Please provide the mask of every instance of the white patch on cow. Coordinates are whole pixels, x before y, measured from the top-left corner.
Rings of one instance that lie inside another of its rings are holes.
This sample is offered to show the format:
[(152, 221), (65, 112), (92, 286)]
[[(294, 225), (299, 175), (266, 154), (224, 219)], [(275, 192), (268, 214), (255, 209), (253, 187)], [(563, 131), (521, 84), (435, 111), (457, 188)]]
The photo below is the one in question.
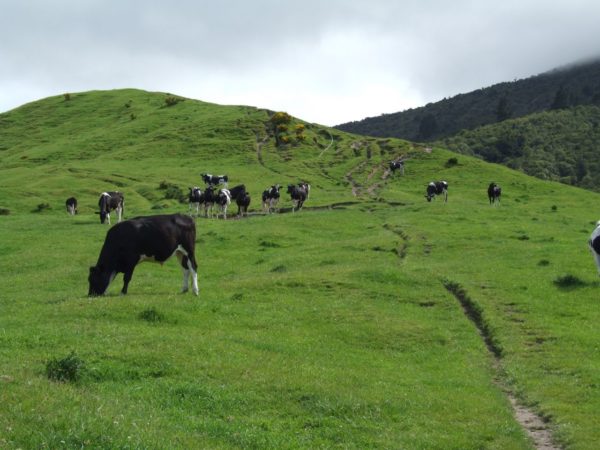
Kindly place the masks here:
[(107, 220), (109, 225), (111, 224), (110, 215), (110, 214), (108, 211), (106, 214), (106, 220)]
[(597, 268), (599, 276), (600, 274), (600, 254), (598, 254), (595, 250), (592, 245), (593, 241), (599, 236), (600, 236), (600, 221), (597, 221), (597, 226), (591, 235), (588, 244), (590, 250), (594, 258)]
[(183, 274), (183, 278), (182, 291), (180, 292), (184, 293), (188, 291), (188, 281), (190, 273), (190, 271), (182, 268)]

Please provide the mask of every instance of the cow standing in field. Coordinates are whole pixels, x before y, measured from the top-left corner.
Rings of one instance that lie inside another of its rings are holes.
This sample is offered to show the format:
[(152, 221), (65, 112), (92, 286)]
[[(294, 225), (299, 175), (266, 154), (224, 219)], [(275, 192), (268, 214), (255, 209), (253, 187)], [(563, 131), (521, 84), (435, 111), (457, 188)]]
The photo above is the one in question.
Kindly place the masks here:
[(492, 182), (489, 186), (487, 191), (490, 204), (500, 203), (501, 189), (501, 187), (497, 185), (498, 184)]
[(229, 190), (231, 197), (231, 199), (235, 201), (238, 207), (238, 216), (245, 214), (247, 217), (247, 212), (251, 199), (249, 194), (246, 189), (245, 185), (241, 184)]
[(428, 184), (425, 197), (426, 197), (428, 202), (429, 202), (437, 196), (435, 195), (444, 195), (445, 201), (447, 203), (448, 193), (448, 183), (445, 181), (433, 181)]
[(96, 296), (104, 294), (117, 273), (124, 273), (124, 282), (121, 293), (126, 294), (134, 269), (139, 262), (146, 261), (153, 261), (162, 263), (175, 254), (181, 265), (183, 272), (183, 281), (182, 292), (188, 292), (188, 281), (191, 276), (193, 293), (198, 295), (197, 268), (195, 257), (195, 241), (196, 231), (193, 219), (181, 214), (142, 217), (138, 217), (120, 223), (109, 229), (99, 256), (96, 266), (90, 267), (88, 280), (89, 284), (88, 296)]
[(189, 190), (188, 201), (189, 199), (189, 214), (191, 217), (193, 207), (195, 204), (196, 212), (196, 218), (199, 214), (200, 204), (204, 203), (204, 194), (199, 187), (190, 187)]
[(280, 196), (279, 190), (281, 185), (277, 184), (272, 186), (268, 189), (264, 190), (262, 194), (262, 202), (263, 210), (266, 210), (269, 214), (274, 209), (277, 204), (279, 200)]
[(66, 200), (66, 209), (68, 213), (68, 214), (73, 215), (77, 214), (77, 201), (75, 197), (71, 197)]
[(404, 161), (400, 159), (392, 161), (389, 164), (389, 168), (392, 173), (393, 173), (397, 170), (399, 170), (401, 175), (404, 175)]
[(303, 183), (299, 185), (288, 185), (287, 191), (290, 195), (293, 203), (292, 212), (295, 212), (296, 208), (298, 210), (302, 208), (304, 202), (308, 198), (308, 194), (310, 189), (310, 185)]
[(109, 192), (103, 192), (100, 197), (98, 204), (100, 209), (99, 213), (100, 215), (100, 220), (103, 225), (108, 218), (108, 223), (110, 226), (110, 210), (116, 210), (118, 217), (118, 222), (121, 222), (124, 208), (124, 198), (123, 194), (117, 191), (111, 191)]
[(219, 212), (225, 220), (227, 217), (227, 210), (231, 202), (231, 192), (227, 189), (224, 188), (219, 190), (215, 197), (215, 203), (218, 209), (217, 214), (217, 220), (219, 217)]
[(203, 174), (201, 175), (203, 180), (207, 186), (216, 186), (220, 184), (222, 184), (226, 187), (227, 187), (228, 181), (228, 176), (226, 175), (219, 175)]
[(588, 243), (591, 252), (594, 258), (597, 268), (597, 269), (600, 276), (600, 221), (596, 222), (596, 227), (592, 233)]

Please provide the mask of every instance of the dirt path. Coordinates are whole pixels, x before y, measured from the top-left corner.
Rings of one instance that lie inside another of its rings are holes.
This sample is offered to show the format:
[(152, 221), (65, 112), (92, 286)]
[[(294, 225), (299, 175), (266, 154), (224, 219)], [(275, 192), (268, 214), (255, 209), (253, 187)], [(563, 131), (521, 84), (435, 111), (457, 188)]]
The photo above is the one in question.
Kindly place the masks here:
[(502, 380), (502, 350), (491, 333), (488, 326), (483, 317), (480, 307), (476, 305), (463, 288), (457, 283), (446, 281), (443, 285), (459, 302), (465, 314), (475, 325), (493, 359), (493, 365), (496, 375), (494, 381), (507, 397), (512, 407), (514, 416), (518, 422), (532, 441), (534, 446), (538, 450), (561, 450), (561, 448), (554, 443), (551, 431), (548, 425), (536, 412), (520, 403), (515, 395)]
[(282, 175), (282, 172), (276, 170), (265, 165), (262, 155), (262, 149), (269, 140), (269, 135), (265, 135), (261, 140), (260, 135), (257, 131), (256, 136), (256, 145), (255, 143), (257, 159), (260, 165), (266, 169), (272, 172)]

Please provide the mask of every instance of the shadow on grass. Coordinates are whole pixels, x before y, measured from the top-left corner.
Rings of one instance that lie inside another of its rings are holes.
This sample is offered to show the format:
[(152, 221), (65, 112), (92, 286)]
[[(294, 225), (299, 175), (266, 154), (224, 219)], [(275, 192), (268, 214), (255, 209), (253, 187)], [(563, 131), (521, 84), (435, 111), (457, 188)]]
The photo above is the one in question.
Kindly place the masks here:
[(588, 287), (600, 287), (600, 281), (587, 281), (583, 280), (576, 276), (571, 274), (567, 274), (562, 276), (557, 277), (552, 283), (559, 289), (565, 291), (569, 291), (581, 288)]

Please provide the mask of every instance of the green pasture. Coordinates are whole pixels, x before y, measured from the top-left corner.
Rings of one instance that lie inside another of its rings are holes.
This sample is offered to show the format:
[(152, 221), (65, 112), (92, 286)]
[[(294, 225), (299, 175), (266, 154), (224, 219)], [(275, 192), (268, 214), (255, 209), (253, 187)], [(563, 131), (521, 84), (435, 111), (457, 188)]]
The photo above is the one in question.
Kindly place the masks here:
[[(305, 140), (279, 149), (266, 128), (271, 112), (247, 107), (223, 107), (186, 99), (168, 107), (165, 94), (126, 90), (56, 96), (0, 115), (0, 250), (0, 448), (279, 448), (528, 449), (533, 445), (515, 418), (505, 391), (511, 392), (545, 419), (559, 447), (594, 450), (600, 440), (597, 412), (600, 408), (599, 280), (587, 246), (587, 240), (598, 216), (598, 194), (536, 179), (465, 156), (402, 141), (366, 138), (306, 123)], [(187, 211), (187, 205), (166, 197), (161, 181), (182, 188), (199, 184), (202, 172), (228, 173), (232, 185), (245, 183), (253, 198), (248, 219), (196, 219), (200, 295), (180, 294), (181, 272), (175, 260), (160, 265), (145, 263), (136, 267), (127, 297), (118, 295), (123, 278), (119, 274), (103, 298), (87, 298), (87, 269), (96, 262), (107, 229), (94, 213), (100, 191), (119, 190), (125, 194), (125, 217)], [(311, 194), (302, 211), (291, 214), (289, 196), (282, 194), (282, 212), (265, 216), (260, 210), (260, 192), (270, 185), (302, 181), (311, 182)], [(445, 288), (449, 282), (461, 286), (478, 308), (501, 355), (497, 361), (453, 294)], [(76, 380), (57, 381), (48, 376), (49, 363), (70, 357), (79, 362)], [(448, 203), (423, 198), (427, 182), (443, 178), (450, 183)], [(485, 189), (492, 180), (503, 186), (501, 205), (489, 206)], [(405, 176), (386, 173), (387, 161), (403, 154), (407, 159)], [(67, 217), (63, 201), (73, 194), (79, 199), (79, 215)]]

